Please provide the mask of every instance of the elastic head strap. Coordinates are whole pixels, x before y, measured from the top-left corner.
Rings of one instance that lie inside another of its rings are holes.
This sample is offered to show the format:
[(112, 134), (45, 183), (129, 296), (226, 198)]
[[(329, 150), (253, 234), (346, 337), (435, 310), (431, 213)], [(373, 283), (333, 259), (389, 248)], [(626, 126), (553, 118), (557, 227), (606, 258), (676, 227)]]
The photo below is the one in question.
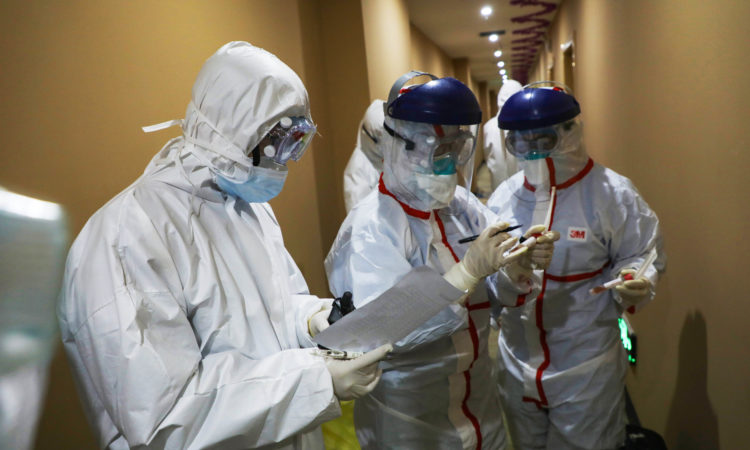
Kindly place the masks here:
[(411, 71), (399, 77), (393, 85), (389, 93), (388, 100), (384, 104), (384, 114), (388, 117), (388, 108), (391, 103), (396, 100), (404, 84), (413, 78), (420, 76), (429, 76), (433, 80), (437, 80), (437, 77), (429, 73), (418, 71)]
[(261, 156), (259, 147), (260, 143), (252, 150), (252, 162), (253, 166), (258, 166), (260, 163), (260, 156)]

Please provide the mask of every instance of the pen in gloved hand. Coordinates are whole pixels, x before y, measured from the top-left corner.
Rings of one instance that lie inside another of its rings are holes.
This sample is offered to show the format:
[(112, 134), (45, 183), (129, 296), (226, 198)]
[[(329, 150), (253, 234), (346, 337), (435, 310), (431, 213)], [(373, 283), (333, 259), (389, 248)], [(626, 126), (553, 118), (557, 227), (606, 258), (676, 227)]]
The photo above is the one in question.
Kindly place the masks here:
[[(471, 242), (477, 239), (479, 235), (478, 234), (472, 236), (460, 239), (458, 242), (460, 244)], [(517, 229), (523, 226), (522, 224), (517, 224), (519, 225), (513, 225), (499, 231), (498, 230), (498, 235), (499, 233), (508, 232)]]

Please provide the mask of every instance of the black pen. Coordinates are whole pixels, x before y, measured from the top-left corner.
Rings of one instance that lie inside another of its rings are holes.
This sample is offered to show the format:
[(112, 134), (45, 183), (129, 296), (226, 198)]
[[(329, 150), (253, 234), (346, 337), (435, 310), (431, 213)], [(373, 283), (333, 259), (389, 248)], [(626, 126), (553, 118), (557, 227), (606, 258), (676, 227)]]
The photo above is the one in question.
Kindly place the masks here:
[[(479, 235), (475, 235), (468, 237), (458, 240), (458, 243), (461, 244), (471, 242), (477, 239)], [(517, 229), (523, 226), (522, 224), (518, 224), (520, 225), (515, 225), (504, 228), (506, 229), (499, 230), (496, 234), (507, 232)]]

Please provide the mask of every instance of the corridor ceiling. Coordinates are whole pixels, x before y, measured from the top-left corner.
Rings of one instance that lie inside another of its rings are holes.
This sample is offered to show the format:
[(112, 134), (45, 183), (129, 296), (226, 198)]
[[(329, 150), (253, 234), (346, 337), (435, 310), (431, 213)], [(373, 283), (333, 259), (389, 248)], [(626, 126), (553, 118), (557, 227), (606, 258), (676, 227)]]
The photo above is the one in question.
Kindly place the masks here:
[[(527, 74), (543, 47), (546, 32), (556, 13), (560, 0), (406, 0), (411, 23), (453, 58), (468, 58), (472, 76), (478, 81), (487, 81), (489, 86), (500, 86), (502, 79), (496, 62), (504, 61), (508, 76), (524, 83), (528, 78)], [(494, 31), (501, 31), (497, 42), (490, 42), (487, 36), (479, 36)], [(490, 6), (493, 10), (492, 14), (486, 19), (480, 15), (480, 9), (485, 6)], [(497, 59), (493, 54), (498, 48), (504, 53)]]

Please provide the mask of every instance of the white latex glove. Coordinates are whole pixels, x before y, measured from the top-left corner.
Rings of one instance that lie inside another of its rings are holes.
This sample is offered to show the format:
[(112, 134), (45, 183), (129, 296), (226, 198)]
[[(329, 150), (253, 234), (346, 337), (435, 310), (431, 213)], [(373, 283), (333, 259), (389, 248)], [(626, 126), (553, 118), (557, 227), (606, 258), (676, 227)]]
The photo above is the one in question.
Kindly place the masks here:
[[(625, 307), (636, 305), (649, 299), (651, 295), (652, 285), (649, 279), (642, 277), (632, 280), (632, 276), (636, 274), (636, 270), (632, 269), (624, 269), (619, 273), (619, 277), (627, 280), (622, 284), (615, 287), (616, 290), (620, 296)], [(630, 281), (626, 278), (631, 278)]]
[(501, 267), (515, 260), (527, 251), (527, 247), (522, 247), (508, 255), (504, 257), (504, 253), (516, 244), (518, 238), (512, 237), (507, 233), (498, 231), (507, 228), (509, 224), (505, 222), (500, 222), (486, 228), (471, 245), (463, 259), (446, 272), (444, 278), (456, 288), (465, 292), (472, 290), (480, 279), (498, 271)]
[(541, 224), (530, 228), (524, 235), (527, 240), (536, 235), (536, 238), (529, 247), (529, 251), (522, 255), (518, 260), (518, 264), (527, 269), (532, 269), (546, 270), (551, 262), (554, 249), (554, 242), (560, 239), (560, 233), (556, 231), (545, 231), (545, 225)]
[(383, 370), (378, 368), (378, 364), (392, 349), (392, 344), (385, 344), (355, 359), (345, 360), (326, 358), (326, 366), (332, 378), (333, 382), (334, 392), (339, 400), (352, 400), (363, 396), (372, 391), (379, 381)]
[(308, 329), (310, 336), (314, 337), (331, 325), (328, 322), (328, 318), (330, 314), (332, 309), (330, 306), (319, 311), (311, 316), (308, 320)]

